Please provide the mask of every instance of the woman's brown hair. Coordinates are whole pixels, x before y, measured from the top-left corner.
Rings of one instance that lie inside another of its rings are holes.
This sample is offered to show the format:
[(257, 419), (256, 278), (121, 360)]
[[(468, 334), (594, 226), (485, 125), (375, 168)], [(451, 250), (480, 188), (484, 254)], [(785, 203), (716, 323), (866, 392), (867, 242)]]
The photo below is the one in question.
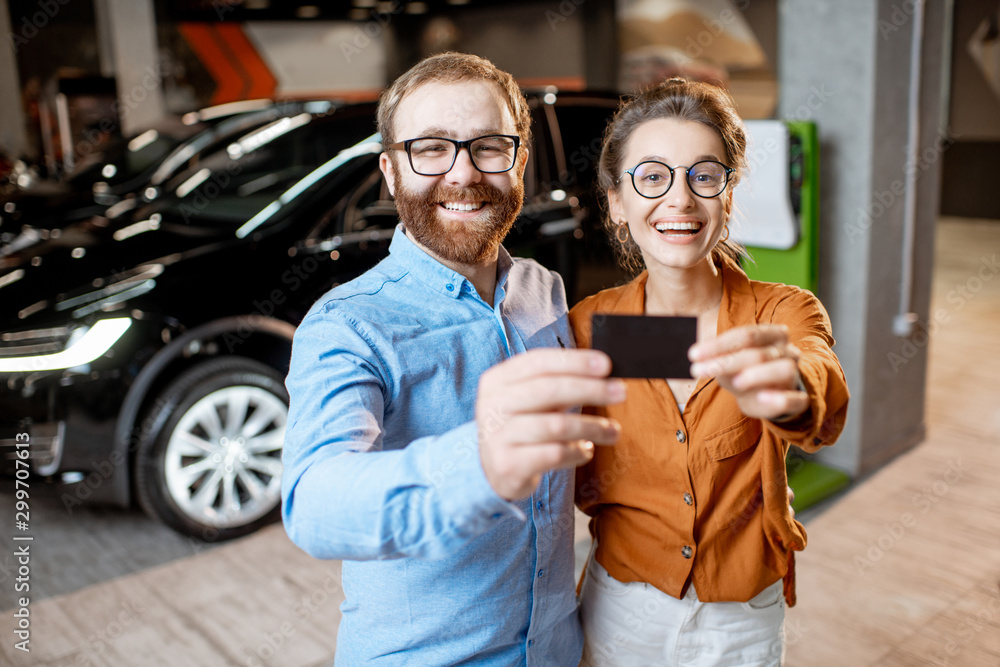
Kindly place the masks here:
[[(643, 271), (644, 263), (639, 247), (630, 236), (624, 244), (616, 238), (617, 226), (607, 209), (606, 193), (619, 187), (619, 177), (627, 166), (622, 163), (628, 141), (637, 127), (650, 120), (669, 119), (698, 122), (715, 130), (721, 138), (726, 153), (724, 159), (727, 165), (734, 169), (727, 187), (734, 188), (746, 169), (747, 140), (745, 126), (735, 110), (735, 103), (728, 92), (716, 85), (676, 77), (645, 89), (626, 101), (615, 114), (605, 133), (598, 171), (598, 186), (604, 197), (603, 223), (616, 253), (616, 258), (623, 269), (633, 275)], [(712, 254), (723, 253), (737, 261), (747, 256), (744, 248), (732, 240), (719, 241)]]

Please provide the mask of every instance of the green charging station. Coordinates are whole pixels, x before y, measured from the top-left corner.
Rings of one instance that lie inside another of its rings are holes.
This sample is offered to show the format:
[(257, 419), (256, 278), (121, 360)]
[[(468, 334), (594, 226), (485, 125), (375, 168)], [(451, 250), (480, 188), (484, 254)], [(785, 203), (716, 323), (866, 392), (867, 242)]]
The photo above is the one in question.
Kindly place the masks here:
[(788, 175), (790, 207), (798, 224), (797, 241), (792, 247), (778, 248), (746, 245), (753, 261), (747, 262), (744, 267), (751, 279), (797, 285), (816, 293), (817, 285), (819, 204), (819, 145), (817, 128), (813, 122), (788, 121), (782, 122), (788, 133)]
[[(737, 240), (743, 243), (752, 258), (743, 265), (751, 279), (796, 285), (816, 293), (818, 282), (819, 178), (819, 141), (816, 124), (805, 121), (773, 121), (746, 121), (750, 135), (748, 184), (741, 183), (735, 192), (737, 213), (743, 213), (744, 219), (736, 221)], [(799, 511), (815, 505), (850, 485), (851, 478), (842, 471), (829, 467), (798, 453), (793, 448), (786, 461), (789, 483), (795, 493), (794, 510)], [(786, 154), (787, 161), (780, 160)]]

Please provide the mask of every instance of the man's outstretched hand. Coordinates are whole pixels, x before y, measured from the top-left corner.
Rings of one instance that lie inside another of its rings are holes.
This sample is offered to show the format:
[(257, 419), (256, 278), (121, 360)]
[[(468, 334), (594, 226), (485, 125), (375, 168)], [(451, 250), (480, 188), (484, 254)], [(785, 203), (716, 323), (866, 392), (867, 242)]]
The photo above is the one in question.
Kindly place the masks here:
[(567, 409), (577, 406), (601, 406), (622, 402), (626, 396), (623, 380), (608, 378), (612, 363), (605, 353), (593, 350), (555, 349), (537, 349), (516, 356), (488, 370), (480, 379), (476, 407), (481, 459), (486, 478), (498, 495), (510, 501), (528, 497), (535, 490), (543, 474), (549, 470), (579, 466), (592, 458), (594, 445), (610, 445), (617, 441), (621, 428), (616, 422), (602, 417), (568, 413)]

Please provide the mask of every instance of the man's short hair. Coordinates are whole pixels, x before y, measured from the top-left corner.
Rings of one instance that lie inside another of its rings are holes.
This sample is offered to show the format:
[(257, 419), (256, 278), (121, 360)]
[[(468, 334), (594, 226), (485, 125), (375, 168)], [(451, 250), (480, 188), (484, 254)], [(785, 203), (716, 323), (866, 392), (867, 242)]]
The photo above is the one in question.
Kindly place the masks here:
[(394, 81), (392, 85), (380, 94), (377, 115), (377, 124), (384, 146), (399, 140), (395, 135), (394, 119), (397, 108), (406, 94), (429, 82), (451, 83), (473, 80), (491, 81), (497, 85), (505, 97), (514, 120), (517, 132), (524, 146), (530, 145), (531, 136), (531, 119), (526, 98), (510, 74), (499, 69), (490, 61), (476, 55), (453, 52), (446, 52), (425, 58)]

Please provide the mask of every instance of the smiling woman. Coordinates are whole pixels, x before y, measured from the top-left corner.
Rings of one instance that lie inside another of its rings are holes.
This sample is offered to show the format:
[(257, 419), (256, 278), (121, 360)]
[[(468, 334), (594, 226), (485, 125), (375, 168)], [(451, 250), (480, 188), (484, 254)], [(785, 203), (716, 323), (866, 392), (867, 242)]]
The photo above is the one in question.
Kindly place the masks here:
[[(733, 188), (745, 169), (746, 133), (727, 93), (712, 85), (673, 78), (626, 101), (608, 128), (600, 161), (600, 186), (607, 196), (606, 230), (613, 236), (624, 268), (643, 272), (627, 285), (607, 290), (582, 301), (569, 313), (578, 345), (589, 348), (605, 314), (696, 317), (698, 343), (680, 352), (693, 361), (690, 378), (641, 378), (627, 380), (628, 401), (594, 411), (623, 425), (622, 437), (614, 448), (597, 448), (592, 461), (577, 471), (577, 505), (593, 518), (590, 529), (597, 539), (581, 589), (581, 614), (586, 640), (583, 664), (685, 663), (695, 655), (702, 664), (780, 665), (784, 604), (794, 604), (793, 553), (805, 547), (805, 530), (789, 513), (785, 456), (791, 444), (811, 452), (836, 441), (845, 420), (848, 395), (844, 375), (833, 352), (829, 318), (816, 297), (800, 288), (749, 280), (737, 262), (744, 251), (728, 239), (728, 223), (733, 207)], [(628, 609), (656, 609), (659, 613), (636, 630), (628, 621)]]

